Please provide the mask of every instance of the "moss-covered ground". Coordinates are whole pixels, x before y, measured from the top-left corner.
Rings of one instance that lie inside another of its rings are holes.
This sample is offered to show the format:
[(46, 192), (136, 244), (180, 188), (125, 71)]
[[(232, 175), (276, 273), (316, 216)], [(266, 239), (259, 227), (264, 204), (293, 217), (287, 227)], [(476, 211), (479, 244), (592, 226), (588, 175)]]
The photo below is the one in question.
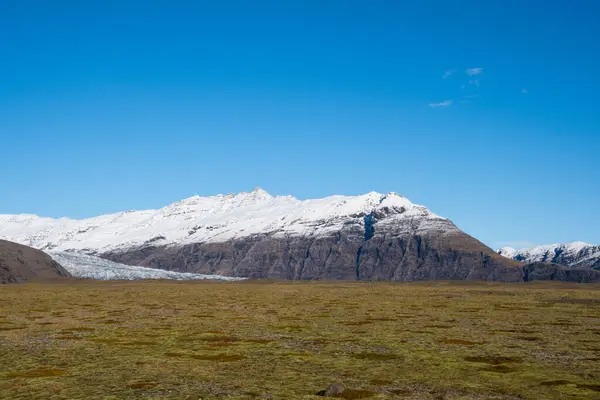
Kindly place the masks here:
[(187, 282), (86, 282), (0, 286), (0, 399), (308, 399), (331, 383), (342, 382), (348, 389), (342, 398), (403, 399), (600, 399), (600, 286), (551, 283), (507, 284), (432, 282), (411, 284), (315, 282), (243, 282), (233, 283)]

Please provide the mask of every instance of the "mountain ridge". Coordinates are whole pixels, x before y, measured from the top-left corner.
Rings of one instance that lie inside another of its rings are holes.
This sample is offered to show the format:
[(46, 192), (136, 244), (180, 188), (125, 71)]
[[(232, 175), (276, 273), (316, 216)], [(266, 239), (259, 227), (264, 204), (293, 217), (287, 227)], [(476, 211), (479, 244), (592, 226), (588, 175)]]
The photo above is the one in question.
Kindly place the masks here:
[(511, 247), (504, 247), (497, 250), (497, 253), (508, 258), (528, 263), (545, 262), (549, 262), (572, 268), (588, 268), (600, 270), (600, 245), (594, 245), (583, 242), (571, 242), (567, 243), (558, 243), (531, 247), (518, 250)]
[(19, 215), (0, 215), (0, 236), (21, 243), (45, 250), (96, 252), (108, 251), (151, 243), (165, 245), (174, 243), (215, 242), (266, 233), (285, 235), (318, 235), (339, 227), (339, 219), (350, 216), (385, 211), (407, 218), (414, 217), (425, 217), (432, 222), (445, 225), (445, 229), (458, 229), (446, 219), (436, 215), (423, 206), (414, 204), (403, 196), (392, 192), (385, 194), (373, 192), (357, 196), (331, 196), (321, 199), (298, 200), (292, 196), (272, 196), (260, 188), (250, 192), (206, 197), (194, 196), (154, 210), (127, 211), (78, 220), (66, 218), (52, 219), (29, 214)]
[(476, 239), (463, 232), (452, 222), (394, 192), (384, 194), (372, 192), (356, 196), (331, 196), (321, 199), (298, 200), (292, 196), (273, 196), (258, 188), (251, 192), (206, 197), (194, 196), (155, 210), (129, 211), (80, 220), (43, 218), (29, 215), (0, 215), (0, 237), (52, 252), (68, 252), (98, 257), (122, 264), (188, 273), (246, 278), (413, 281), (418, 280), (459, 280), (524, 281), (530, 277), (582, 281), (600, 280), (600, 273), (563, 273), (557, 265), (545, 265), (526, 269), (523, 263), (503, 257)]

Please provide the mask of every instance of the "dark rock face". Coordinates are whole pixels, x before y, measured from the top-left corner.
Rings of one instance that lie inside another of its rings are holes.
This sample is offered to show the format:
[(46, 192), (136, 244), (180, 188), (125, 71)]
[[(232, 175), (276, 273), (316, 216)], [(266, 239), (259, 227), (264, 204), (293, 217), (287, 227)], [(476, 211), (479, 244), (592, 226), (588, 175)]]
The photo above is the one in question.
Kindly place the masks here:
[(573, 282), (589, 283), (592, 282), (600, 282), (600, 271), (586, 268), (570, 268), (555, 264), (540, 262), (528, 264), (524, 269), (524, 281), (545, 280), (555, 280)]
[(41, 280), (54, 279), (62, 277), (69, 277), (70, 275), (62, 266), (57, 263), (49, 256), (41, 251), (29, 247), (6, 241), (0, 240), (0, 284), (13, 283), (20, 283), (35, 280)]
[[(296, 237), (276, 237), (265, 235), (219, 243), (197, 243), (180, 246), (154, 247), (150, 246), (121, 253), (104, 253), (102, 257), (121, 263), (186, 272), (232, 276), (296, 280), (302, 279), (375, 281), (380, 280), (403, 281), (432, 280), (482, 280), (515, 282), (527, 280), (525, 264), (502, 257), (475, 239), (457, 230), (450, 233), (429, 232), (418, 234), (396, 233), (376, 231), (367, 237), (362, 230), (352, 229), (316, 238)], [(531, 277), (546, 275), (550, 279), (573, 280), (587, 280), (591, 277), (563, 273), (545, 274), (535, 272)]]

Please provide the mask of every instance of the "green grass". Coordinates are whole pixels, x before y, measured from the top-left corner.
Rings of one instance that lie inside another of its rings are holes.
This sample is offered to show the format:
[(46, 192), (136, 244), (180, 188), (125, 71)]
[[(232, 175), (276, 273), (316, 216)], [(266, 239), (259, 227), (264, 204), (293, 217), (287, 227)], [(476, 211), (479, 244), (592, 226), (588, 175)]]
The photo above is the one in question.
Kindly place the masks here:
[(63, 284), (0, 285), (0, 399), (267, 399), (309, 399), (332, 383), (342, 382), (348, 390), (338, 398), (359, 399), (600, 399), (600, 286), (551, 283), (515, 284), (440, 282), (405, 284), (378, 283), (274, 282), (79, 282)]

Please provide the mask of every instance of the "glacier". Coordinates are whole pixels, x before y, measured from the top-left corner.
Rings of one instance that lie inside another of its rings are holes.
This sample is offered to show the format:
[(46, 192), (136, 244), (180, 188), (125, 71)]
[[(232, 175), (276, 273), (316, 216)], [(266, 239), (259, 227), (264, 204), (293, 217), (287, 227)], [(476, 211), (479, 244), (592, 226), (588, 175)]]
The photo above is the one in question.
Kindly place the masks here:
[(83, 254), (64, 252), (49, 252), (49, 254), (54, 260), (60, 264), (75, 278), (87, 278), (99, 280), (136, 280), (159, 279), (182, 280), (213, 280), (236, 281), (244, 280), (245, 278), (198, 274), (177, 272), (127, 265), (105, 260), (101, 258)]

